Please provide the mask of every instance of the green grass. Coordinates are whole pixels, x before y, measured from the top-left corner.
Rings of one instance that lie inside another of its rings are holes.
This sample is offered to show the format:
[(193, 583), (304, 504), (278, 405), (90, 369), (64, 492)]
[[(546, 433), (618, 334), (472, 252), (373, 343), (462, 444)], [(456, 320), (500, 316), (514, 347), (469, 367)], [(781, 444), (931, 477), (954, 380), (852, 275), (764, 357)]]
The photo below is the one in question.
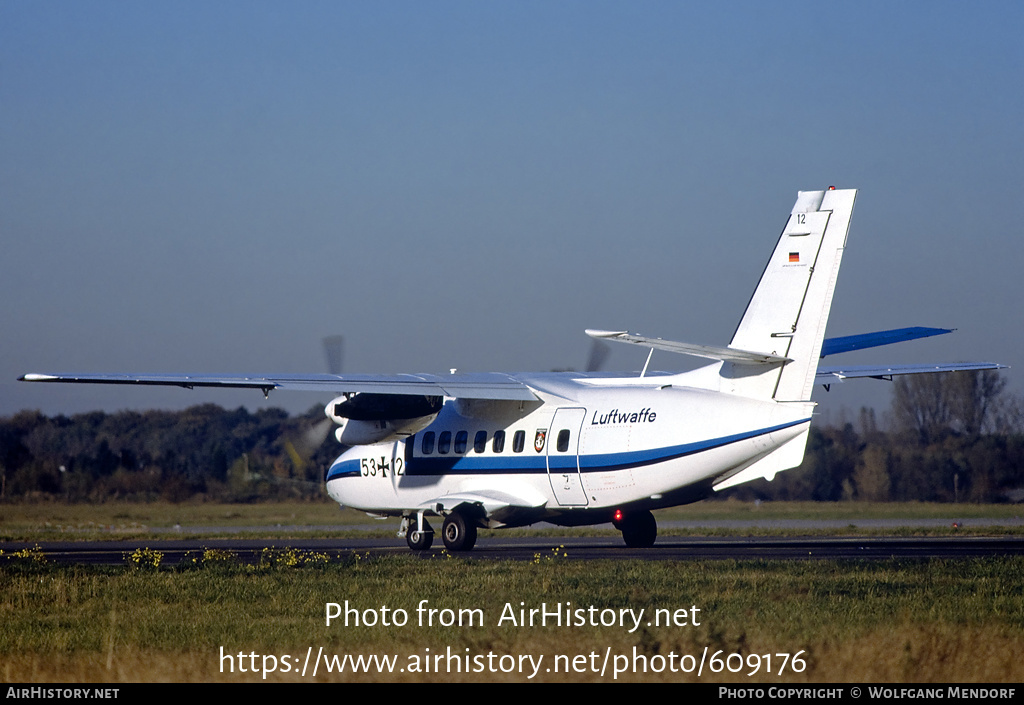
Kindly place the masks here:
[[(696, 561), (692, 562), (576, 561), (563, 551), (538, 555), (534, 563), (466, 560), (443, 554), (429, 560), (408, 556), (373, 559), (357, 556), (340, 563), (278, 559), (247, 567), (221, 553), (179, 568), (155, 568), (146, 560), (122, 567), (58, 566), (24, 558), (0, 560), (0, 677), (7, 681), (152, 680), (237, 681), (253, 676), (219, 671), (219, 653), (300, 654), (322, 647), (330, 654), (437, 654), (449, 646), (458, 654), (567, 655), (654, 655), (715, 653), (751, 655), (804, 652), (806, 671), (753, 675), (752, 681), (848, 682), (853, 681), (1021, 681), (1024, 667), (1017, 655), (1024, 647), (1024, 559), (885, 561)], [(641, 626), (633, 633), (621, 626), (520, 626), (497, 623), (507, 603), (517, 611), (522, 601), (527, 608), (569, 602), (577, 608), (667, 610), (699, 608), (698, 625)], [(405, 610), (410, 617), (406, 626), (325, 625), (325, 604), (348, 602), (360, 611)], [(423, 599), (435, 609), (480, 610), (483, 625), (419, 627), (416, 609)], [(525, 675), (463, 675), (359, 675), (357, 680), (526, 680)], [(698, 680), (694, 674), (623, 674), (618, 680)], [(611, 675), (541, 673), (540, 680), (611, 680)], [(700, 680), (748, 681), (746, 675), (704, 673)], [(293, 674), (274, 673), (267, 680), (302, 680)], [(321, 675), (320, 680), (353, 680), (353, 675)]]
[(958, 518), (1012, 519), (1024, 516), (1024, 506), (1009, 504), (965, 504), (906, 502), (746, 502), (735, 500), (706, 501), (659, 511), (658, 516), (663, 519), (684, 521), (701, 519), (750, 521), (757, 520), (803, 519), (812, 520), (900, 519), (935, 519)]
[(148, 503), (71, 504), (47, 502), (40, 503), (0, 504), (0, 540), (44, 540), (48, 538), (121, 538), (127, 535), (157, 535), (154, 529), (168, 530), (174, 527), (225, 527), (228, 531), (238, 527), (264, 527), (271, 532), (278, 526), (304, 525), (314, 531), (318, 527), (368, 524), (376, 521), (362, 513), (340, 509), (334, 502), (292, 502), (249, 504), (191, 503), (161, 502)]

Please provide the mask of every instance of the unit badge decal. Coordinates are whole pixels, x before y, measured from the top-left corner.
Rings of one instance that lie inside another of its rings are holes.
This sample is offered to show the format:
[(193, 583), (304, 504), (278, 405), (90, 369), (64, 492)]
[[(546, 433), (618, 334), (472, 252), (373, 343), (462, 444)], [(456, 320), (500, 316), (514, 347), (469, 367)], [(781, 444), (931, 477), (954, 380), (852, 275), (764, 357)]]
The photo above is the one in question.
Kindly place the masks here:
[(543, 451), (545, 443), (547, 429), (538, 429), (535, 436), (534, 446), (536, 451), (539, 453)]

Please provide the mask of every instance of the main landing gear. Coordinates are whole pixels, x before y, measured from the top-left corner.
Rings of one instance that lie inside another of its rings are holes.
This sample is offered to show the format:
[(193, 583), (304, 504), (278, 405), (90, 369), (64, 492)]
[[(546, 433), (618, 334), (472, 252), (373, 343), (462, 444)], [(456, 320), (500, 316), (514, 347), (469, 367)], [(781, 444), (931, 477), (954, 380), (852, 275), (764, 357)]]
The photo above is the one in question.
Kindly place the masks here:
[(630, 511), (616, 510), (613, 519), (613, 526), (622, 532), (623, 540), (628, 547), (635, 548), (646, 548), (654, 545), (657, 535), (657, 523), (651, 512), (647, 510), (636, 510)]
[(442, 537), (446, 548), (450, 551), (468, 551), (472, 549), (477, 539), (477, 526), (466, 518), (462, 512), (454, 511), (447, 516), (442, 527)]
[[(477, 539), (477, 523), (463, 511), (455, 510), (445, 518), (442, 528), (442, 538), (446, 548), (450, 551), (470, 551), (474, 546)], [(432, 544), (435, 532), (421, 513), (415, 516), (405, 516), (398, 535), (401, 536), (403, 531), (409, 548), (414, 551), (421, 551), (428, 550)]]

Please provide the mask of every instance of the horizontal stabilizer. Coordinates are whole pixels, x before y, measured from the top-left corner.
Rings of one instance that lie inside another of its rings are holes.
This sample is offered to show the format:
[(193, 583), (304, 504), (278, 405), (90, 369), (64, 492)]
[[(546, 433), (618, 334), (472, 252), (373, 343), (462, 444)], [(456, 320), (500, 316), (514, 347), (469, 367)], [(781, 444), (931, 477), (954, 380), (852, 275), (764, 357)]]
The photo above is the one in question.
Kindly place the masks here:
[(816, 382), (827, 384), (850, 378), (871, 378), (891, 380), (892, 376), (930, 373), (996, 369), (1004, 369), (1009, 366), (996, 363), (986, 362), (964, 362), (960, 363), (926, 364), (918, 364), (879, 366), (818, 367), (816, 377)]
[(625, 331), (611, 331), (587, 329), (585, 334), (594, 338), (634, 344), (664, 351), (741, 364), (778, 364), (790, 362), (789, 358), (774, 355), (731, 348), (724, 348), (671, 341), (632, 334)]
[(953, 332), (955, 329), (930, 328), (925, 327), (910, 327), (898, 329), (848, 336), (829, 338), (824, 340), (820, 355), (821, 359), (830, 355), (886, 345)]

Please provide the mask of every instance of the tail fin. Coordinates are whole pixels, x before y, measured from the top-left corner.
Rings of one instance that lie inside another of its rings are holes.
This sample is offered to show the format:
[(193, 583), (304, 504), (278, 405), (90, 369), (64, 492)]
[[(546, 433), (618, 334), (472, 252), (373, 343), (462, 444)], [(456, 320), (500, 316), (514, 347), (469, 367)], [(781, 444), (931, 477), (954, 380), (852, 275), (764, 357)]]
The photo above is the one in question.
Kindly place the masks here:
[(733, 337), (729, 348), (760, 351), (789, 359), (789, 362), (764, 366), (725, 361), (720, 371), (722, 390), (750, 397), (783, 401), (806, 401), (810, 399), (835, 285), (846, 241), (857, 190), (831, 190), (799, 192), (795, 206)]

